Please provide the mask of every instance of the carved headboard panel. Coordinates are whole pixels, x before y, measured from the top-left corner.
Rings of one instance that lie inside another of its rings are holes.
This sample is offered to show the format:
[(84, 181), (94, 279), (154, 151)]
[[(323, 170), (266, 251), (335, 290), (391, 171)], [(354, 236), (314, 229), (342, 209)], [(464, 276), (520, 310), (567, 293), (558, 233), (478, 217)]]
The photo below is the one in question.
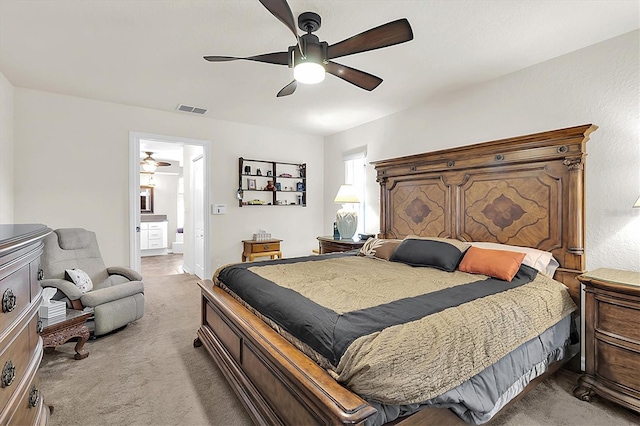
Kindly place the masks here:
[(561, 265), (554, 278), (569, 286), (573, 297), (579, 297), (579, 282), (574, 278), (585, 270), (584, 241), (584, 165), (589, 134), (598, 128), (594, 124), (580, 126), (387, 160), (373, 162), (381, 190), (381, 238), (402, 238), (409, 235), (450, 237), (466, 241), (484, 241), (537, 248), (551, 252)]

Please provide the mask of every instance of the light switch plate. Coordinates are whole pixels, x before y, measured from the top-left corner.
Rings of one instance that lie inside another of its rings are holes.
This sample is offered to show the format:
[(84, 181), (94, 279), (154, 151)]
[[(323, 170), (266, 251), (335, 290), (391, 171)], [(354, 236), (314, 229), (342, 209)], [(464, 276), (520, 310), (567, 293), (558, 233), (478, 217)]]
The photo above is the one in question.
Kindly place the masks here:
[(211, 207), (211, 214), (213, 215), (217, 215), (226, 214), (227, 212), (227, 208), (226, 204), (212, 204)]

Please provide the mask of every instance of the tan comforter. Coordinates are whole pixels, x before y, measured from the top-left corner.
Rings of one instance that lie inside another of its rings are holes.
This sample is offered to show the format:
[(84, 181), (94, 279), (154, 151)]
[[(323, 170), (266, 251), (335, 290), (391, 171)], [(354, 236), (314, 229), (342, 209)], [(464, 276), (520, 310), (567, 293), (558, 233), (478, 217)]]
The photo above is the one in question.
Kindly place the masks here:
[[(562, 284), (539, 274), (535, 280), (525, 285), (430, 315), (419, 320), (395, 326), (358, 338), (347, 349), (336, 368), (330, 368), (329, 372), (340, 382), (365, 398), (388, 404), (409, 404), (422, 402), (439, 395), (462, 383), (497, 361), (523, 343), (535, 337), (577, 308)], [(354, 256), (328, 259), (321, 261), (251, 267), (250, 271), (281, 286), (293, 289), (317, 303), (338, 313), (361, 309), (404, 298), (420, 295), (487, 278), (457, 271), (450, 273), (428, 268), (416, 268), (402, 264)]]

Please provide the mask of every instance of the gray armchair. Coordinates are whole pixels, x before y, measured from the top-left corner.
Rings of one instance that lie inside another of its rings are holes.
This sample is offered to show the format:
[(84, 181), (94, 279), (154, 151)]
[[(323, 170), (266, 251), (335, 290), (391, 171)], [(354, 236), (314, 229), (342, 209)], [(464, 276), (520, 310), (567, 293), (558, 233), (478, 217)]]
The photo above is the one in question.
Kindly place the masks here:
[[(41, 287), (55, 287), (58, 291), (53, 299), (65, 300), (70, 308), (82, 310), (88, 307), (94, 310), (94, 320), (93, 335), (99, 336), (124, 326), (142, 317), (144, 313), (144, 288), (141, 274), (127, 267), (105, 267), (98, 246), (95, 233), (81, 228), (56, 229), (44, 239), (44, 250), (41, 260), (44, 278), (41, 282)], [(65, 279), (65, 269), (81, 269), (88, 274), (93, 284), (93, 289), (83, 294), (74, 283)]]

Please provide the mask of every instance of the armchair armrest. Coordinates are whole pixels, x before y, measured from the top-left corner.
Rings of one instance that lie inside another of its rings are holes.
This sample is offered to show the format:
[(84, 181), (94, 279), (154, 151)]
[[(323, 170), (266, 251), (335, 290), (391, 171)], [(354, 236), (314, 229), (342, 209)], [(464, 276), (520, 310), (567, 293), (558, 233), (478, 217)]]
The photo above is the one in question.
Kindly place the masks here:
[(130, 268), (126, 267), (107, 267), (107, 273), (110, 275), (120, 275), (125, 277), (131, 281), (141, 281), (143, 277), (140, 273)]
[(55, 279), (44, 279), (39, 282), (42, 288), (51, 287), (57, 288), (60, 291), (71, 301), (80, 299), (82, 293), (74, 283), (61, 279)]
[(80, 299), (84, 307), (95, 307), (112, 301), (121, 299), (140, 293), (144, 293), (144, 284), (140, 281), (132, 281), (117, 285), (100, 289), (90, 291), (82, 295)]

